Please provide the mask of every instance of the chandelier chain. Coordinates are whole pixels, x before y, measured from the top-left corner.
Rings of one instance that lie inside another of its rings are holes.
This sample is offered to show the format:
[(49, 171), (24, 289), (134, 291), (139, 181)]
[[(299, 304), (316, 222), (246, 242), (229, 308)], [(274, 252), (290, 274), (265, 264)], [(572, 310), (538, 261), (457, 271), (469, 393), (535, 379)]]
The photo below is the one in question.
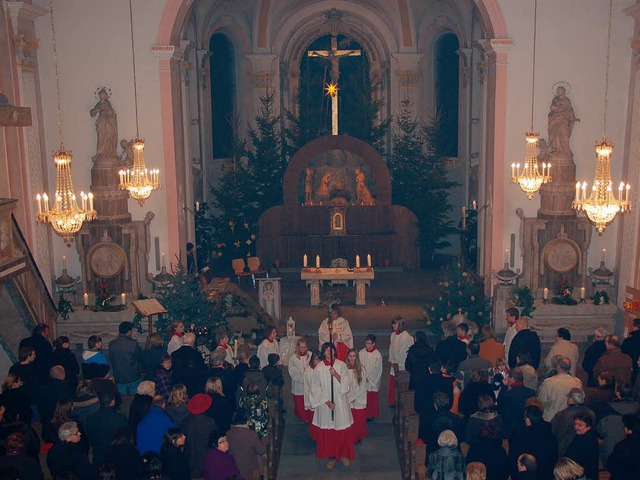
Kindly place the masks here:
[(612, 6), (613, 0), (609, 0), (609, 11), (608, 30), (607, 39), (606, 62), (605, 89), (604, 102), (604, 110), (603, 133), (603, 140), (606, 139), (607, 127), (608, 94), (609, 77), (610, 63), (610, 45), (611, 41), (612, 19)]
[(54, 71), (55, 74), (56, 90), (57, 118), (61, 148), (64, 149), (64, 145), (63, 122), (61, 110), (60, 89), (58, 60), (56, 42), (55, 27), (53, 5), (53, 1), (49, 0), (49, 5), (51, 29), (51, 37), (53, 53)]
[(133, 71), (134, 93), (135, 112), (136, 124), (136, 138), (139, 138), (138, 115), (138, 109), (137, 86), (136, 64), (135, 57), (135, 47), (134, 36), (133, 21), (132, 4), (132, 0), (129, 0), (130, 14), (130, 27), (131, 35), (132, 55)]
[(531, 107), (531, 132), (533, 132), (534, 122), (534, 109), (535, 87), (535, 79), (536, 57), (536, 50), (537, 28), (537, 0), (535, 0), (534, 5), (534, 18), (533, 41), (533, 51), (532, 74), (532, 84)]

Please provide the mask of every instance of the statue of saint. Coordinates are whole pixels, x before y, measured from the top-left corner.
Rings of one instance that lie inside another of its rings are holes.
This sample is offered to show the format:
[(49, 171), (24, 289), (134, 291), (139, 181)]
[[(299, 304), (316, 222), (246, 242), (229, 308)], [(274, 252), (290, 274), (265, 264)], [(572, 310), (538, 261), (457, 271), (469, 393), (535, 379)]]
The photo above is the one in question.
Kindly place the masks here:
[(366, 180), (364, 172), (359, 168), (355, 168), (356, 190), (356, 195), (357, 203), (361, 205), (374, 205), (374, 200), (369, 189), (366, 184)]
[(548, 129), (549, 145), (552, 152), (563, 153), (572, 155), (569, 145), (569, 141), (572, 131), (574, 123), (579, 120), (575, 115), (570, 99), (566, 95), (566, 90), (564, 86), (559, 86), (556, 91), (556, 96), (553, 98), (548, 116)]
[(90, 110), (90, 117), (99, 116), (95, 122), (97, 135), (97, 153), (92, 159), (95, 163), (103, 158), (113, 157), (118, 158), (117, 151), (117, 115), (108, 98), (109, 96), (105, 88), (101, 88), (98, 93), (99, 100), (95, 106)]
[(120, 156), (120, 160), (122, 165), (128, 167), (132, 167), (134, 162), (133, 140), (129, 141), (124, 139), (120, 141), (120, 145), (122, 149)]
[(538, 162), (545, 162), (545, 163), (549, 161), (549, 147), (545, 139), (539, 139), (537, 143), (538, 152), (537, 156)]
[(306, 168), (304, 183), (304, 203), (308, 205), (312, 203), (313, 199), (312, 198), (312, 189), (313, 175), (314, 171), (310, 168)]
[(324, 200), (328, 200), (330, 192), (329, 189), (329, 184), (332, 177), (331, 173), (326, 172), (321, 179), (320, 184), (315, 193), (316, 199), (320, 201)]

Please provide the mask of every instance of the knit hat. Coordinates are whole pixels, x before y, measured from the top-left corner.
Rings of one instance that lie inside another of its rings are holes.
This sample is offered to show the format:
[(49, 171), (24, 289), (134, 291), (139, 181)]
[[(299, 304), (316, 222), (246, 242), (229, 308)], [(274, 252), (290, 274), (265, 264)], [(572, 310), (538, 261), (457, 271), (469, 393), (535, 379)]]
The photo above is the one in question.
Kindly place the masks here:
[(187, 409), (190, 414), (197, 415), (202, 414), (208, 410), (211, 406), (213, 401), (209, 395), (201, 393), (198, 393), (191, 398), (188, 403)]

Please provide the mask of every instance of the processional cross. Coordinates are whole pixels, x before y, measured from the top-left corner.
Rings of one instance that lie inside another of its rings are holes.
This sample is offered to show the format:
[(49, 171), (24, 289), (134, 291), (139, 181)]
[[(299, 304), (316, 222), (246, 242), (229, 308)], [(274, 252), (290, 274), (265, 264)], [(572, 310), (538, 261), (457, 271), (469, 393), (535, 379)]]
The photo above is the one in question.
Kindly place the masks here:
[(341, 57), (352, 56), (361, 56), (361, 50), (338, 50), (336, 36), (331, 36), (331, 50), (312, 50), (308, 51), (308, 57), (319, 57), (329, 60), (331, 64), (331, 68), (330, 72), (331, 82), (325, 88), (332, 101), (332, 135), (338, 135), (338, 87), (337, 87), (339, 76), (339, 61)]

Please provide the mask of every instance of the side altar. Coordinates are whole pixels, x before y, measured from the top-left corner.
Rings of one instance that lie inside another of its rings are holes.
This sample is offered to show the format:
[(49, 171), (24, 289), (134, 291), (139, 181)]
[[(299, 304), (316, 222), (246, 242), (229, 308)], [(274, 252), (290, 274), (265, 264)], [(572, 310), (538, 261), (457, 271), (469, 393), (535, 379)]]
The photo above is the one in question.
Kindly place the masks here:
[(366, 293), (365, 286), (370, 286), (370, 281), (375, 278), (374, 271), (372, 267), (362, 268), (354, 268), (331, 267), (329, 268), (303, 268), (301, 272), (301, 280), (306, 281), (306, 285), (310, 287), (310, 302), (311, 306), (320, 306), (320, 286), (323, 281), (328, 281), (343, 280), (350, 281), (356, 286), (356, 306), (365, 306), (366, 302)]
[(420, 266), (417, 218), (407, 207), (392, 204), (391, 176), (382, 156), (369, 144), (348, 135), (329, 135), (313, 140), (298, 151), (290, 161), (283, 182), (283, 205), (270, 208), (258, 220), (257, 254), (265, 265), (278, 264), (283, 267), (300, 267), (304, 254), (312, 258), (318, 255), (325, 259), (350, 258), (372, 256), (374, 266), (397, 266), (414, 269)]

